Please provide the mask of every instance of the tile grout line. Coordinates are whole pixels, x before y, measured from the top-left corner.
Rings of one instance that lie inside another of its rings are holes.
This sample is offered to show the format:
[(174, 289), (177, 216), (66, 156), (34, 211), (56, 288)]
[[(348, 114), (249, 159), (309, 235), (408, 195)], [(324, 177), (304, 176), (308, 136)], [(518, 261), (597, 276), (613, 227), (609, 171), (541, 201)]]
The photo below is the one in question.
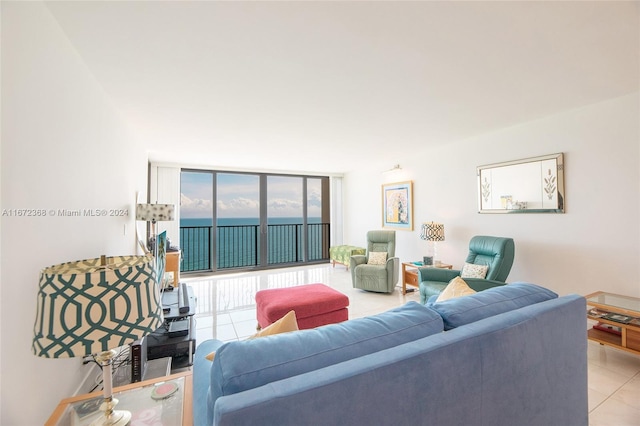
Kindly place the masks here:
[[(615, 394), (632, 381), (636, 378), (640, 378), (640, 370), (634, 374), (634, 375), (630, 377), (623, 383), (618, 387), (606, 396), (600, 403), (596, 405), (593, 409), (589, 410), (589, 414), (591, 414), (606, 402), (612, 399), (625, 405), (633, 409), (640, 411), (640, 407), (633, 406), (628, 404), (624, 401), (616, 398), (614, 398)], [(612, 371), (603, 366), (598, 366), (608, 371)]]

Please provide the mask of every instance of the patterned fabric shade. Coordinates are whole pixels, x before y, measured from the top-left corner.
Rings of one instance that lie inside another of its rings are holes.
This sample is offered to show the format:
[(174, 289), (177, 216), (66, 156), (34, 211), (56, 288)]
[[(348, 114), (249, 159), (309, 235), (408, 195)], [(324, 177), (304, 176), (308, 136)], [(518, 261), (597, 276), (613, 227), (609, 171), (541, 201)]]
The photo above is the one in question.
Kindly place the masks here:
[(137, 204), (136, 209), (136, 220), (152, 222), (163, 221), (171, 221), (175, 220), (175, 204)]
[(106, 265), (99, 259), (77, 261), (47, 267), (41, 272), (37, 302), (37, 316), (34, 326), (33, 351), (36, 356), (56, 358), (82, 356), (98, 353), (127, 344), (155, 331), (163, 322), (159, 290), (156, 284), (155, 262), (151, 256), (118, 256), (106, 258)]
[(437, 242), (440, 241), (445, 241), (444, 226), (442, 223), (429, 222), (427, 223), (423, 223), (422, 225), (420, 237), (422, 240), (433, 241)]

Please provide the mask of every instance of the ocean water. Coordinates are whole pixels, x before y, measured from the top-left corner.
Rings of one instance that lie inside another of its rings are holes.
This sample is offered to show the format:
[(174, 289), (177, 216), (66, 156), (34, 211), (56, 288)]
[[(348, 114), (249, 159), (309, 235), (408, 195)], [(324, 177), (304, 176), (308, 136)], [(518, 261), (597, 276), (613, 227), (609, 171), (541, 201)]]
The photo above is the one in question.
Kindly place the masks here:
[[(229, 226), (252, 225), (259, 225), (259, 218), (217, 218), (217, 226)], [(180, 227), (199, 226), (211, 226), (213, 222), (212, 218), (181, 218), (180, 223)], [(304, 220), (300, 217), (279, 217), (275, 218), (268, 218), (268, 225), (297, 224), (302, 224)], [(308, 217), (308, 223), (313, 224), (317, 224), (321, 223), (321, 218), (317, 217)]]
[[(260, 263), (261, 255), (260, 250), (263, 236), (260, 232), (259, 218), (219, 218), (217, 222), (216, 244), (218, 248), (216, 258), (218, 270), (232, 268), (256, 266)], [(304, 251), (302, 246), (303, 218), (269, 218), (268, 222), (267, 241), (267, 265), (304, 262)], [(213, 227), (211, 218), (183, 218), (180, 222), (180, 245), (183, 254), (182, 271), (212, 270), (210, 256)], [(320, 223), (320, 218), (309, 218), (307, 235), (309, 260), (317, 260), (328, 258), (329, 236), (329, 225)]]

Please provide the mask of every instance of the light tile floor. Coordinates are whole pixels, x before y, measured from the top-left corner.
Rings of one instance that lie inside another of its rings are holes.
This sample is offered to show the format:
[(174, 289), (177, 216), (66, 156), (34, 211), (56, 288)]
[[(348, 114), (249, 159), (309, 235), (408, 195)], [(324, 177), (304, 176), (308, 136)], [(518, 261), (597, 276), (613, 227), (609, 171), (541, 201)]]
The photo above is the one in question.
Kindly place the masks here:
[[(182, 280), (192, 287), (197, 298), (196, 335), (197, 343), (213, 338), (224, 341), (241, 340), (256, 332), (256, 321), (255, 293), (261, 289), (286, 287), (319, 282), (330, 286), (347, 295), (350, 299), (349, 318), (355, 318), (375, 314), (400, 305), (412, 300), (419, 301), (418, 291), (403, 296), (399, 288), (390, 295), (371, 293), (352, 288), (350, 272), (342, 265), (333, 266), (321, 265), (201, 277), (186, 277)], [(632, 354), (589, 341), (588, 348), (588, 378), (589, 426), (640, 426), (640, 357)]]

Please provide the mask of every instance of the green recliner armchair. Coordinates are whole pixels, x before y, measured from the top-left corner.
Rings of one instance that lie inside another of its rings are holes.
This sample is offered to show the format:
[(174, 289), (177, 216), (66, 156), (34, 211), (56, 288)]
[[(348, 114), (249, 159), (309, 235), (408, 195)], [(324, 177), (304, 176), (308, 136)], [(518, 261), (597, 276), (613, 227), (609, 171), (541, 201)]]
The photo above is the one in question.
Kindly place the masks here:
[[(470, 241), (468, 255), (464, 263), (483, 265), (489, 265), (485, 279), (475, 278), (462, 278), (474, 291), (481, 291), (492, 287), (504, 285), (514, 261), (515, 251), (515, 246), (512, 238), (485, 236), (474, 236)], [(425, 304), (431, 296), (440, 294), (450, 281), (457, 276), (461, 276), (461, 271), (437, 268), (421, 267), (418, 271), (418, 277), (421, 303)]]
[[(350, 263), (353, 287), (373, 292), (388, 293), (392, 293), (394, 290), (399, 277), (399, 258), (395, 257), (395, 244), (396, 236), (395, 231), (368, 231), (367, 236), (366, 255), (355, 255), (350, 257)], [(387, 258), (383, 264), (368, 264), (371, 252), (387, 252)]]

